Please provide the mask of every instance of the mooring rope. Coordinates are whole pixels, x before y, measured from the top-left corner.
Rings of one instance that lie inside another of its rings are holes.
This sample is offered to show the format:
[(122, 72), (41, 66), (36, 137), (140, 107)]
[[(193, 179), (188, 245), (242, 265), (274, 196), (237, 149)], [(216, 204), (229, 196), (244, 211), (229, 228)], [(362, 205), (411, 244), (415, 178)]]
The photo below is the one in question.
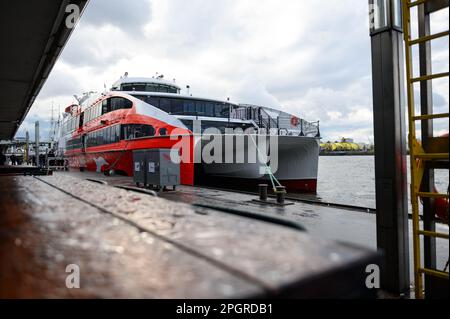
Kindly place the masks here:
[[(250, 137), (256, 148), (258, 152), (258, 156), (260, 160), (261, 163), (262, 161), (271, 182), (272, 186), (274, 192), (278, 192), (277, 191), (275, 184), (275, 181), (278, 186), (282, 186), (272, 172), (271, 169), (264, 160), (264, 158), (256, 142), (251, 134), (249, 134)], [(270, 139), (270, 134), (269, 137)]]

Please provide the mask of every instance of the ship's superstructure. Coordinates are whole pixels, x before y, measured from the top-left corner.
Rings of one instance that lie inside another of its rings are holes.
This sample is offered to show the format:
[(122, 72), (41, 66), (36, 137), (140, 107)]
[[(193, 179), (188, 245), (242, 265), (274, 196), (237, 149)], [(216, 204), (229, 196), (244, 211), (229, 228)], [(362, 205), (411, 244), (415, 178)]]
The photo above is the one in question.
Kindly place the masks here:
[[(99, 172), (112, 170), (127, 175), (133, 175), (132, 160), (132, 151), (137, 149), (170, 148), (187, 147), (190, 154), (181, 161), (181, 183), (191, 185), (195, 183), (194, 176), (200, 174), (209, 176), (256, 181), (268, 179), (270, 173), (291, 191), (306, 191), (315, 192), (316, 188), (320, 133), (317, 123), (311, 123), (291, 114), (271, 108), (248, 104), (238, 104), (226, 101), (181, 94), (181, 88), (173, 82), (164, 80), (162, 76), (150, 78), (135, 78), (124, 76), (113, 85), (110, 91), (100, 94), (89, 93), (78, 99), (78, 103), (68, 106), (65, 111), (65, 117), (61, 126), (59, 149), (69, 160), (70, 166)], [(205, 149), (214, 137), (226, 143), (220, 156), (212, 150), (214, 161), (207, 160), (203, 157)], [(276, 170), (268, 169), (274, 162), (275, 154), (277, 161)], [(263, 151), (260, 146), (261, 141), (266, 141)], [(236, 142), (230, 148), (226, 141)], [(271, 144), (273, 139), (277, 145)], [(200, 154), (201, 158), (195, 158)]]

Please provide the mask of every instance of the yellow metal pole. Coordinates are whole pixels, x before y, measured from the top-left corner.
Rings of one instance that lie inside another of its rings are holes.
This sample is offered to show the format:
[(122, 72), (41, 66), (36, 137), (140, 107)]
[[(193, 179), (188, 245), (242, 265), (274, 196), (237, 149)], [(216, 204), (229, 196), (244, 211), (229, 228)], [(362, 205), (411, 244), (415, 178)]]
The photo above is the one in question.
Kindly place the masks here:
[(409, 44), (411, 40), (410, 31), (410, 13), (409, 9), (410, 5), (410, 0), (402, 0), (402, 6), (403, 24), (405, 44), (406, 69), (407, 85), (407, 105), (408, 111), (409, 133), (408, 137), (410, 153), (411, 181), (411, 194), (412, 214), (413, 236), (414, 269), (415, 293), (416, 298), (423, 298), (422, 275), (419, 270), (420, 268), (420, 249), (419, 226), (418, 205), (416, 185), (416, 162), (414, 158), (414, 150), (413, 143), (416, 138), (415, 132), (414, 109), (414, 99), (413, 84), (411, 80), (413, 74), (411, 61), (412, 57), (412, 50)]

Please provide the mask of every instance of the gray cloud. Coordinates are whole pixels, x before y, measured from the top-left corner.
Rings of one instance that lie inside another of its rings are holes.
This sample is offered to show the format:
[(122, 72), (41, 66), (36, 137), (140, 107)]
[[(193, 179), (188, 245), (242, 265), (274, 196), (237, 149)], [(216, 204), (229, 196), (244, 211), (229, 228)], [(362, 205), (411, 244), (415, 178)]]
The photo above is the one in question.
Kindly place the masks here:
[(433, 92), (433, 105), (436, 107), (443, 107), (448, 106), (448, 100), (447, 100), (440, 94), (436, 92)]
[(147, 0), (91, 0), (86, 10), (81, 22), (87, 25), (91, 25), (97, 27), (101, 27), (105, 25), (112, 25), (124, 31), (130, 36), (142, 36), (143, 26), (151, 21), (151, 2)]
[(70, 97), (74, 94), (83, 90), (83, 84), (78, 81), (72, 74), (67, 72), (67, 70), (63, 70), (59, 68), (55, 68), (52, 72), (47, 81), (45, 85), (39, 94), (39, 98), (42, 99), (60, 97)]
[[(232, 0), (153, 0), (149, 1), (92, 0), (51, 75), (30, 114), (30, 120), (33, 115), (46, 113), (52, 97), (59, 105), (69, 104), (72, 95), (88, 90), (102, 88), (105, 81), (109, 84), (126, 71), (132, 76), (148, 76), (157, 72), (164, 73), (168, 79), (175, 78), (182, 87), (190, 83), (192, 93), (214, 98), (230, 97), (235, 102), (255, 103), (282, 108), (309, 120), (320, 120), (324, 138), (333, 140), (343, 135), (366, 141), (372, 136), (372, 98), (370, 38), (368, 32), (368, 1), (330, 0), (324, 5), (315, 0), (293, 1), (263, 0), (246, 1)], [(434, 87), (434, 103), (438, 110), (448, 109), (448, 89), (442, 85)], [(433, 50), (436, 54), (436, 69), (448, 68), (448, 48), (437, 41)], [(448, 11), (438, 24), (448, 23)]]

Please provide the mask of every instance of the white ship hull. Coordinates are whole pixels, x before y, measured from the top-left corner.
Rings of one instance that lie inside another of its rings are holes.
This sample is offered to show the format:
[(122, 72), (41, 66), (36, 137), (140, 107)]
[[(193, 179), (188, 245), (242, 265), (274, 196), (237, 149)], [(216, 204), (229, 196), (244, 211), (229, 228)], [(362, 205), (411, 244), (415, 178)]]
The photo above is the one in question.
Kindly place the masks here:
[[(235, 179), (240, 182), (247, 183), (251, 181), (260, 182), (265, 180), (269, 181), (269, 176), (267, 173), (267, 166), (271, 167), (275, 177), (290, 191), (297, 191), (316, 192), (319, 152), (319, 139), (313, 137), (293, 136), (241, 135), (244, 141), (243, 145), (237, 145), (236, 140), (236, 136), (228, 136), (228, 140), (233, 139), (232, 147), (228, 147), (228, 152), (226, 152), (226, 147), (222, 146), (222, 162), (205, 163), (204, 156), (202, 158), (202, 165), (204, 174), (220, 178)], [(264, 147), (259, 147), (259, 152), (255, 145), (262, 145), (258, 141), (262, 141), (262, 139), (266, 139), (266, 144), (269, 150), (266, 154), (271, 154), (266, 158), (263, 156), (255, 156), (257, 153), (264, 154)], [(274, 158), (272, 152), (277, 152), (277, 164), (265, 161)], [(211, 140), (202, 140), (202, 151), (205, 151), (205, 147)], [(269, 146), (271, 137), (274, 144), (277, 140), (277, 147)], [(229, 154), (232, 149), (233, 157)], [(222, 136), (223, 142), (226, 138)], [(226, 160), (228, 155), (228, 163)]]

